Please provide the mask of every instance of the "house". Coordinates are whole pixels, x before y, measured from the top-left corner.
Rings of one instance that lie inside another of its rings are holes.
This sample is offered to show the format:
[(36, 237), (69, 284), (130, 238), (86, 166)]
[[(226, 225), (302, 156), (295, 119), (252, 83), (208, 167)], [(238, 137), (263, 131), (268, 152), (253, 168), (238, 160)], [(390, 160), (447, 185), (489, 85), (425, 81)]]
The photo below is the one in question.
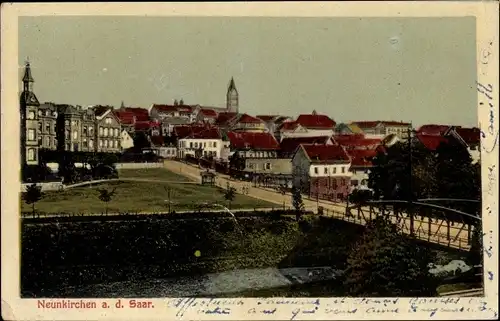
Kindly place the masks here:
[(133, 138), (130, 133), (126, 129), (122, 129), (121, 134), (120, 142), (120, 146), (122, 150), (126, 150), (133, 147), (134, 146), (134, 142)]
[(156, 121), (146, 120), (148, 121), (136, 121), (134, 127), (134, 131), (137, 132), (143, 132), (147, 134), (149, 136), (157, 136), (161, 134), (161, 123)]
[(400, 139), (407, 140), (409, 131), (412, 129), (410, 123), (393, 121), (358, 121), (350, 123), (357, 126), (362, 130), (366, 137), (379, 138), (383, 139), (387, 135), (393, 134), (397, 135)]
[(214, 126), (218, 127), (222, 132), (228, 132), (234, 123), (239, 114), (238, 114), (234, 112), (220, 112), (214, 122)]
[(420, 143), (426, 148), (431, 151), (436, 151), (438, 147), (442, 144), (447, 143), (449, 142), (449, 138), (444, 136), (438, 135), (429, 135), (417, 133), (415, 136)]
[(213, 124), (216, 120), (218, 115), (217, 111), (213, 108), (203, 107), (201, 107), (197, 113), (195, 120), (196, 122)]
[(122, 110), (114, 110), (113, 112), (118, 119), (121, 125), (122, 129), (127, 131), (129, 133), (133, 133), (135, 130), (135, 125), (137, 118), (134, 112), (130, 111)]
[(363, 134), (363, 131), (356, 124), (352, 124), (340, 123), (336, 125), (335, 132), (336, 135), (356, 135)]
[(333, 141), (331, 136), (314, 136), (310, 137), (290, 137), (282, 139), (280, 143), (279, 157), (291, 159), (295, 153), (298, 147), (302, 144), (323, 144), (332, 145)]
[(444, 136), (446, 132), (450, 129), (450, 127), (452, 126), (448, 125), (427, 124), (419, 127), (416, 131), (419, 134), (425, 135)]
[(177, 148), (178, 146), (178, 155), (180, 158), (184, 158), (189, 155), (189, 156), (199, 158), (205, 158), (222, 159), (222, 152), (223, 144), (222, 137), (218, 128), (211, 126), (203, 125), (205, 126), (195, 125), (188, 125), (186, 126), (178, 126), (174, 128), (175, 134), (178, 139)]
[(56, 128), (58, 112), (57, 111), (57, 107), (55, 104), (46, 102), (38, 106), (38, 142), (39, 148), (43, 149), (56, 150), (57, 148), (57, 141)]
[(265, 122), (258, 118), (251, 116), (247, 114), (241, 114), (232, 119), (230, 123), (230, 131), (238, 131), (259, 132), (267, 132), (268, 130)]
[(352, 189), (367, 189), (368, 187), (369, 174), (373, 166), (372, 160), (378, 153), (378, 149), (353, 149), (346, 151), (351, 159), (351, 165), (349, 170), (353, 174), (351, 175), (350, 184)]
[(275, 134), (280, 125), (285, 122), (294, 120), (291, 117), (279, 115), (258, 115), (255, 117), (263, 120), (269, 132)]
[(368, 138), (361, 134), (357, 134), (353, 135), (339, 135), (333, 136), (334, 141), (338, 144), (342, 146), (347, 150), (368, 150), (375, 149), (382, 143), (382, 139), (378, 138)]
[(93, 108), (95, 116), (95, 125), (97, 141), (96, 152), (117, 152), (121, 151), (121, 128), (120, 121), (113, 112), (113, 108), (110, 106), (96, 106)]
[(271, 133), (264, 132), (231, 131), (226, 134), (229, 140), (231, 152), (233, 152), (244, 158), (277, 158), (279, 149), (279, 144)]
[(310, 198), (323, 199), (334, 201), (342, 201), (348, 196), (350, 189), (350, 178), (352, 175), (349, 170), (351, 163), (350, 158), (343, 147), (339, 145), (313, 144), (302, 144), (297, 150), (292, 159), (292, 164), (293, 186), (300, 189), (303, 193), (308, 194)]
[(312, 114), (302, 114), (293, 122), (287, 122), (283, 123), (279, 130), (279, 136), (281, 140), (287, 137), (308, 137), (327, 136), (331, 136), (335, 133), (335, 129), (336, 123), (326, 115), (321, 115), (316, 113), (314, 110)]
[(178, 154), (176, 146), (169, 144), (167, 144), (164, 136), (156, 135), (148, 137), (150, 144), (150, 148), (147, 149), (147, 152), (151, 152), (154, 154), (163, 158), (176, 158)]
[(469, 152), (474, 163), (480, 161), (480, 142), (481, 134), (480, 129), (475, 127), (471, 128), (466, 128), (459, 126), (451, 126), (444, 134), (445, 138), (450, 136), (453, 137), (464, 146), (466, 147)]
[(58, 104), (56, 106), (57, 110), (56, 131), (56, 137), (58, 144), (57, 150), (71, 151), (75, 152), (82, 151), (92, 152), (97, 150), (100, 137), (97, 132), (98, 120), (96, 117), (96, 110), (98, 113), (104, 113), (109, 107), (101, 107), (83, 109), (81, 106)]

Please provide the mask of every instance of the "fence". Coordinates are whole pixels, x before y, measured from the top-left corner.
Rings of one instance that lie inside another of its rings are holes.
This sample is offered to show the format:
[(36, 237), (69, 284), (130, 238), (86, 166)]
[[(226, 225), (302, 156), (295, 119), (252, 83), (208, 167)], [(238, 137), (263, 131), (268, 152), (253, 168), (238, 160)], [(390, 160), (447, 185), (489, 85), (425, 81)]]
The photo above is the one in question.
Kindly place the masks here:
[[(55, 182), (49, 182), (35, 183), (39, 186), (41, 186), (41, 190), (42, 192), (49, 191), (55, 191), (62, 190), (64, 187), (64, 185), (59, 181)], [(22, 184), (21, 185), (21, 190), (19, 190), (23, 193), (26, 192), (28, 186), (32, 184), (28, 183), (24, 183)]]
[(163, 162), (155, 162), (147, 163), (149, 162), (146, 162), (142, 163), (115, 163), (116, 170), (117, 169), (139, 169), (158, 168), (162, 168), (164, 167)]

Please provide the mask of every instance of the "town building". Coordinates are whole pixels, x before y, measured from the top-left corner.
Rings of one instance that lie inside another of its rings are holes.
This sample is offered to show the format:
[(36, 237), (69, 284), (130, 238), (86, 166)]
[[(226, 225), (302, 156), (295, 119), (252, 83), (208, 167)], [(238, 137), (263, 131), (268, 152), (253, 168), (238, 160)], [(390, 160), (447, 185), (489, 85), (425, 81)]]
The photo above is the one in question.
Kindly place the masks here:
[(279, 156), (282, 158), (287, 158), (291, 160), (297, 149), (302, 144), (320, 144), (333, 145), (332, 136), (313, 136), (309, 137), (291, 137), (285, 138), (281, 140), (280, 145)]
[(468, 151), (472, 159), (473, 163), (480, 162), (480, 141), (481, 133), (479, 128), (475, 127), (471, 128), (467, 128), (459, 126), (451, 126), (446, 132), (443, 136), (452, 136), (464, 146)]
[(80, 106), (75, 106), (64, 104), (55, 104), (58, 116), (56, 122), (56, 133), (58, 144), (57, 149), (61, 151), (69, 151), (73, 152), (86, 151), (95, 151), (97, 139), (95, 129), (95, 115), (93, 109), (84, 109)]
[(299, 147), (292, 159), (292, 164), (293, 186), (299, 189), (310, 197), (318, 199), (324, 199), (332, 201), (342, 201), (346, 199), (350, 191), (350, 178), (353, 174), (349, 171), (351, 164), (350, 158), (343, 147), (339, 145), (311, 144), (304, 144)]
[(197, 158), (213, 159), (220, 160), (222, 156), (223, 143), (221, 135), (218, 128), (205, 125), (188, 125), (184, 126), (176, 126), (174, 129), (174, 133), (178, 140), (178, 157), (183, 158), (189, 156)]
[(444, 136), (446, 132), (450, 129), (451, 126), (449, 125), (428, 124), (427, 124), (419, 127), (416, 131), (416, 133), (423, 135), (427, 135)]
[(226, 108), (228, 112), (240, 113), (239, 112), (239, 94), (237, 89), (233, 78), (232, 77), (228, 86), (226, 97)]
[(121, 128), (120, 121), (113, 112), (113, 108), (109, 106), (98, 106), (93, 108), (95, 115), (96, 141), (98, 141), (98, 145), (96, 147), (96, 152), (117, 152), (121, 151)]
[(251, 116), (247, 114), (238, 115), (232, 119), (229, 130), (233, 131), (237, 131), (258, 132), (267, 132), (268, 130), (265, 122), (258, 118)]
[(408, 133), (412, 130), (411, 123), (392, 121), (358, 121), (350, 123), (357, 126), (362, 130), (366, 137), (377, 138), (383, 138), (388, 135), (393, 134), (397, 135), (400, 139), (405, 140), (408, 138)]
[(39, 132), (38, 141), (39, 148), (43, 149), (52, 150), (56, 150), (58, 145), (57, 140), (56, 127), (58, 114), (56, 105), (52, 103), (44, 103), (39, 106), (38, 111), (38, 134)]
[(20, 115), (21, 161), (21, 165), (37, 165), (39, 161), (39, 131), (38, 118), (39, 116), (38, 111), (40, 104), (33, 90), (33, 86), (34, 80), (32, 76), (29, 62), (27, 62), (25, 68), (24, 75), (22, 79), (23, 85), (23, 90), (20, 96)]
[(129, 132), (125, 129), (122, 128), (121, 132), (120, 143), (121, 150), (123, 151), (131, 148), (134, 147), (134, 142), (133, 138)]
[[(257, 115), (256, 117), (262, 120), (265, 124), (269, 132), (275, 135), (279, 127), (282, 123), (287, 122), (293, 121), (292, 117), (287, 116), (277, 115)], [(279, 140), (276, 136), (275, 137)]]
[(335, 135), (357, 135), (364, 134), (360, 127), (355, 124), (352, 124), (340, 123), (336, 125), (335, 131)]
[(177, 147), (171, 144), (167, 144), (165, 136), (156, 135), (158, 136), (153, 136), (147, 137), (150, 143), (150, 147), (142, 151), (145, 152), (151, 152), (156, 155), (163, 158), (170, 158), (170, 159), (178, 157), (178, 151)]
[(284, 122), (280, 127), (277, 134), (280, 140), (289, 137), (309, 137), (328, 136), (332, 136), (335, 132), (336, 122), (327, 116), (319, 114), (315, 111), (313, 111), (312, 114), (301, 114), (295, 121), (291, 122)]
[(241, 157), (246, 159), (249, 158), (278, 158), (279, 144), (272, 134), (260, 132), (231, 131), (231, 132), (226, 133), (230, 143), (230, 148), (232, 153), (237, 153)]

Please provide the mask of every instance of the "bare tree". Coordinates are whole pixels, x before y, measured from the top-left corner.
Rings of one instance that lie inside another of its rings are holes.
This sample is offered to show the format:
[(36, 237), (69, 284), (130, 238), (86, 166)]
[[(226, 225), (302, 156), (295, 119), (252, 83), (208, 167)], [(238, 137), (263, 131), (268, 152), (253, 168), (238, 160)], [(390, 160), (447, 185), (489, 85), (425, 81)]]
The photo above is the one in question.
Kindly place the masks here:
[(112, 199), (113, 195), (114, 196), (116, 189), (115, 187), (112, 191), (111, 191), (104, 189), (98, 189), (97, 191), (99, 192), (99, 196), (98, 196), (101, 201), (105, 203), (105, 213), (107, 216), (108, 212), (108, 204)]

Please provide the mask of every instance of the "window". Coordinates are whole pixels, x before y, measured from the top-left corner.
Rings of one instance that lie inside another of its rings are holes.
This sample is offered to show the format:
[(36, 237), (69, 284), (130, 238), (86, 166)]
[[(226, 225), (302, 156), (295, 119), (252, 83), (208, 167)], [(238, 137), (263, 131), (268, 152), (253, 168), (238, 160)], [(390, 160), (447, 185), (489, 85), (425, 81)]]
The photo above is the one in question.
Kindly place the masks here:
[(45, 143), (46, 147), (50, 147), (50, 137), (45, 137)]
[(115, 128), (115, 136), (119, 136), (119, 129), (117, 128)]
[(335, 167), (333, 167), (333, 174), (337, 174), (336, 173), (337, 168)]
[(104, 131), (102, 127), (99, 127), (99, 136), (103, 136), (103, 133)]
[(314, 167), (314, 173), (317, 174), (318, 174), (318, 167)]
[(190, 142), (189, 144), (189, 148), (193, 148), (193, 142)]
[(89, 148), (93, 148), (94, 147), (94, 143), (93, 139), (90, 139), (89, 142)]
[(43, 116), (43, 112), (40, 110), (39, 109), (38, 114), (39, 116)]
[(345, 168), (343, 165), (341, 168), (342, 173), (345, 173)]
[(326, 167), (324, 167), (324, 174), (328, 174), (328, 168)]
[(51, 129), (50, 123), (46, 123), (45, 126), (45, 131), (46, 133), (50, 133), (50, 127)]
[(76, 121), (74, 120), (72, 121), (71, 122), (71, 126), (76, 126)]
[(86, 136), (87, 136), (87, 128), (85, 125), (83, 128), (83, 135)]
[(271, 170), (271, 163), (265, 163), (265, 169), (267, 170)]
[(83, 147), (86, 148), (88, 147), (87, 140), (85, 137), (82, 142)]
[(217, 146), (217, 142), (213, 142), (213, 147), (216, 148)]
[(109, 117), (105, 119), (105, 124), (111, 124), (112, 121), (111, 118), (109, 118)]
[(79, 139), (78, 138), (78, 133), (75, 129), (73, 132), (73, 140)]
[(99, 140), (99, 147), (103, 147), (103, 140)]
[(28, 119), (35, 119), (35, 113), (32, 111), (31, 110), (28, 114)]
[(93, 127), (89, 127), (88, 131), (89, 129), (89, 135), (92, 136), (93, 136), (94, 132)]
[(39, 132), (42, 132), (42, 126), (43, 126), (42, 122), (39, 122), (38, 124), (38, 128)]
[(108, 135), (108, 128), (104, 128), (104, 136), (107, 137)]
[(79, 149), (78, 143), (73, 143), (73, 151), (77, 152)]
[[(195, 142), (194, 145), (195, 148), (198, 148), (198, 142)], [(200, 145), (200, 147), (201, 147), (201, 146)]]
[(35, 129), (28, 129), (28, 140), (33, 141), (36, 139), (36, 134)]
[(108, 140), (104, 140), (104, 147), (107, 148), (108, 148)]
[(35, 161), (36, 159), (35, 149), (31, 149), (33, 148), (29, 149), (28, 150), (28, 160), (31, 161)]

